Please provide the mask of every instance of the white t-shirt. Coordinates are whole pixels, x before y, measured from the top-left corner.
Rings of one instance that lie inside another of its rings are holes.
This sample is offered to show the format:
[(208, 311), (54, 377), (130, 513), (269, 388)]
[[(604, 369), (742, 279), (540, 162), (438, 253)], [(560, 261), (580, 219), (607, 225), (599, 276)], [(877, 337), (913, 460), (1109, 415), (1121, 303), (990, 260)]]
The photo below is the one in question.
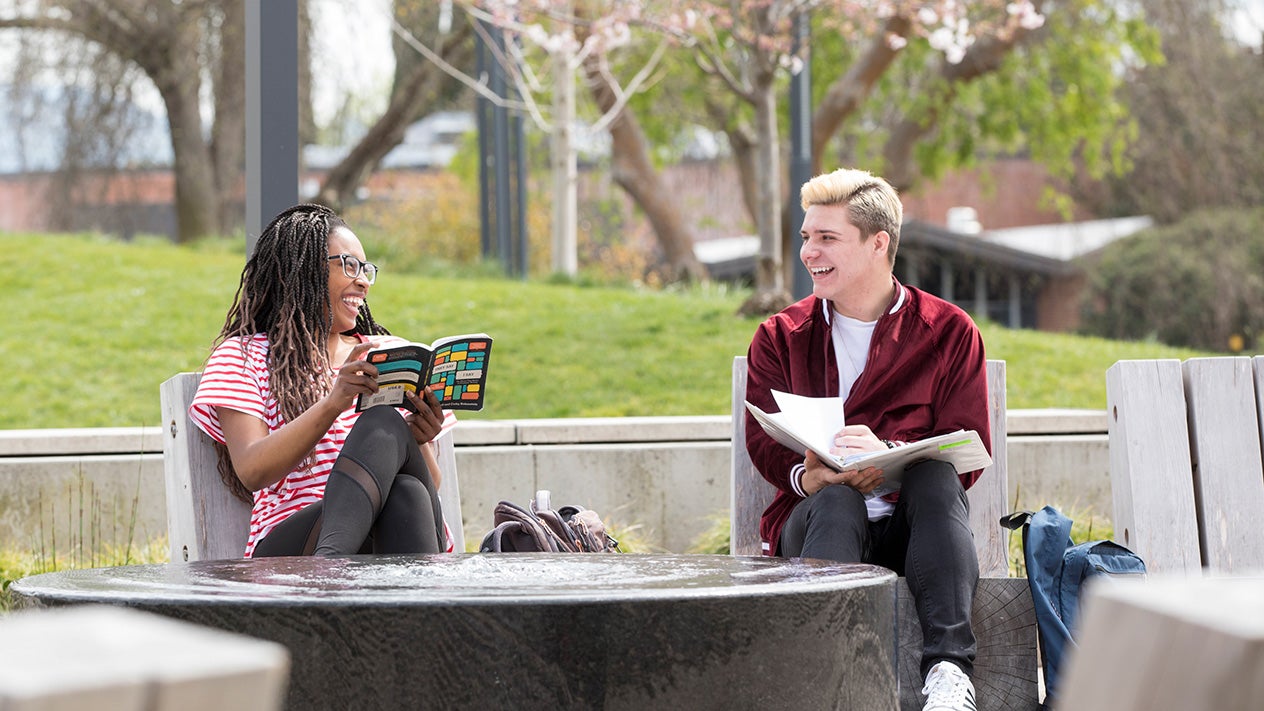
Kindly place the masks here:
[[(854, 384), (863, 372), (867, 361), (871, 339), (877, 320), (866, 322), (855, 319), (833, 312), (831, 316), (831, 332), (836, 361), (838, 365), (840, 398), (845, 402)], [(867, 515), (869, 520), (873, 521), (889, 515), (894, 511), (894, 504), (875, 496), (868, 496), (866, 500)]]
[(832, 315), (831, 329), (833, 345), (839, 373), (839, 394), (845, 402), (852, 387), (863, 371), (867, 361), (870, 343), (877, 320), (866, 322), (844, 316), (834, 311)]

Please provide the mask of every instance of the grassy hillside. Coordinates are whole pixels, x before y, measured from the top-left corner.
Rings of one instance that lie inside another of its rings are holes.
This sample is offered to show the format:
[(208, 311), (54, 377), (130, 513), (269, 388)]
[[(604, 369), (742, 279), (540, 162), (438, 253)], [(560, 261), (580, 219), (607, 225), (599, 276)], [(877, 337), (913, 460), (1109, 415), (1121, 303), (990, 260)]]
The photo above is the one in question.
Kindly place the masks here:
[[(745, 294), (715, 287), (676, 292), (654, 292), (478, 278), (446, 279), (385, 272), (370, 294), (375, 316), (396, 334), (424, 342), (443, 335), (481, 330), (496, 338), (487, 409), (469, 418), (501, 418), (727, 414), (731, 357), (744, 353), (757, 321), (733, 316)], [(0, 429), (158, 425), (158, 385), (173, 373), (199, 368), (236, 289), (244, 248), (238, 243), (217, 242), (182, 248), (159, 241), (124, 243), (86, 236), (0, 235), (0, 248), (10, 255), (11, 268), (0, 283), (5, 328), (0, 343), (0, 361), (10, 366), (0, 385)], [(1120, 358), (1188, 357), (1195, 352), (1154, 345), (1012, 330), (983, 324), (989, 357), (1008, 360), (1009, 407), (1105, 407), (1104, 371)]]

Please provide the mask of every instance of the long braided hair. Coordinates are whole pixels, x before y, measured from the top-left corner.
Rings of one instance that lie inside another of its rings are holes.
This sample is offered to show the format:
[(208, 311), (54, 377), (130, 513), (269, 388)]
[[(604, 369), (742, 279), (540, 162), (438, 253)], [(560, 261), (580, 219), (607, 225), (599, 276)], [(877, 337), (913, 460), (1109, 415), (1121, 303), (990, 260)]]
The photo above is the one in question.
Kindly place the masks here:
[[(214, 347), (233, 337), (242, 337), (243, 351), (248, 338), (259, 333), (267, 334), (270, 387), (284, 421), (291, 422), (329, 392), (332, 384), (326, 347), (332, 326), (332, 316), (329, 312), (328, 237), (335, 228), (347, 226), (334, 211), (322, 205), (300, 204), (279, 213), (262, 233), (241, 275), (240, 283)], [(225, 446), (216, 447), (221, 479), (237, 497), (250, 503), (252, 496), (237, 476)], [(390, 332), (375, 322), (367, 303), (360, 308), (355, 327), (346, 335), (385, 335)]]

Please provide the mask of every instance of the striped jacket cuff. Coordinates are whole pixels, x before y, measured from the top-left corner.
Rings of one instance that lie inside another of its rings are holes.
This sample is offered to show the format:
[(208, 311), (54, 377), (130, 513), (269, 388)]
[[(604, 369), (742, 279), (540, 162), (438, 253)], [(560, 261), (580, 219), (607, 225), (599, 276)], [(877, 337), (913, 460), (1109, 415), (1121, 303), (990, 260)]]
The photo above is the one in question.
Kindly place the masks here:
[(802, 480), (805, 473), (805, 468), (804, 464), (796, 464), (791, 468), (789, 479), (791, 487), (796, 494), (803, 498), (807, 498), (808, 494), (804, 490), (802, 484)]

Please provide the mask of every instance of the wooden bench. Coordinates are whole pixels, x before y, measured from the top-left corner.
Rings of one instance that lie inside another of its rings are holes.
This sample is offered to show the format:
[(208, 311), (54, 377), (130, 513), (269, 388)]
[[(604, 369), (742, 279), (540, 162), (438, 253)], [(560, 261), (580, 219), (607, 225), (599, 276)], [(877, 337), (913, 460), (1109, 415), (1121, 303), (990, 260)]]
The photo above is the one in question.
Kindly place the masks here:
[(1114, 538), (1142, 556), (1150, 573), (1192, 573), (1204, 568), (1219, 574), (1264, 571), (1264, 530), (1258, 520), (1264, 508), (1264, 465), (1260, 462), (1264, 411), (1264, 356), (1119, 361), (1107, 371), (1107, 400)]
[[(170, 552), (172, 562), (235, 558), (243, 557), (249, 530), (250, 506), (232, 495), (219, 476), (213, 441), (188, 418), (188, 409), (196, 391), (201, 373), (181, 373), (165, 381), (160, 388), (161, 411), (164, 430), (164, 467)], [(450, 431), (437, 440), (437, 458), (442, 474), (439, 493), (457, 553), (464, 552), (464, 535), (460, 512), (460, 497), (452, 435)]]
[[(974, 681), (979, 708), (1017, 710), (1039, 708), (1035, 618), (1026, 578), (1008, 578), (1007, 531), (999, 525), (999, 519), (1008, 512), (1007, 483), (1005, 361), (987, 361), (993, 463), (968, 492), (971, 526), (975, 539), (981, 577), (975, 598), (973, 623), (978, 645)], [(732, 398), (733, 436), (732, 442), (731, 551), (734, 555), (762, 555), (758, 528), (760, 517), (775, 496), (775, 488), (758, 474), (745, 447), (745, 398), (747, 365), (745, 357), (738, 356), (733, 363)], [(910, 592), (905, 584), (899, 586), (898, 616), (900, 705), (902, 709), (920, 709), (922, 635)]]
[(20, 610), (0, 617), (0, 708), (6, 711), (47, 711), (53, 709), (109, 709), (115, 711), (217, 711), (224, 708), (245, 711), (275, 711), (283, 707), (290, 668), (290, 652), (278, 644), (119, 606), (71, 605), (60, 608)]
[(1264, 507), (1264, 466), (1260, 449), (1264, 437), (1264, 356), (1118, 361), (1106, 372), (1107, 403), (1114, 537), (1145, 559), (1149, 580), (1090, 584), (1086, 590), (1076, 652), (1069, 656), (1059, 701), (1065, 708), (1122, 711), (1161, 708), (1198, 710), (1258, 708), (1264, 688), (1264, 617), (1259, 602), (1264, 591), (1264, 532), (1257, 520)]
[(1092, 584), (1086, 589), (1082, 616), (1077, 620), (1079, 647), (1067, 659), (1067, 670), (1060, 675), (1058, 708), (1079, 711), (1214, 711), (1260, 709), (1264, 686), (1264, 587), (1264, 576), (1189, 576), (1169, 575), (1141, 580), (1115, 580), (1108, 584)]

